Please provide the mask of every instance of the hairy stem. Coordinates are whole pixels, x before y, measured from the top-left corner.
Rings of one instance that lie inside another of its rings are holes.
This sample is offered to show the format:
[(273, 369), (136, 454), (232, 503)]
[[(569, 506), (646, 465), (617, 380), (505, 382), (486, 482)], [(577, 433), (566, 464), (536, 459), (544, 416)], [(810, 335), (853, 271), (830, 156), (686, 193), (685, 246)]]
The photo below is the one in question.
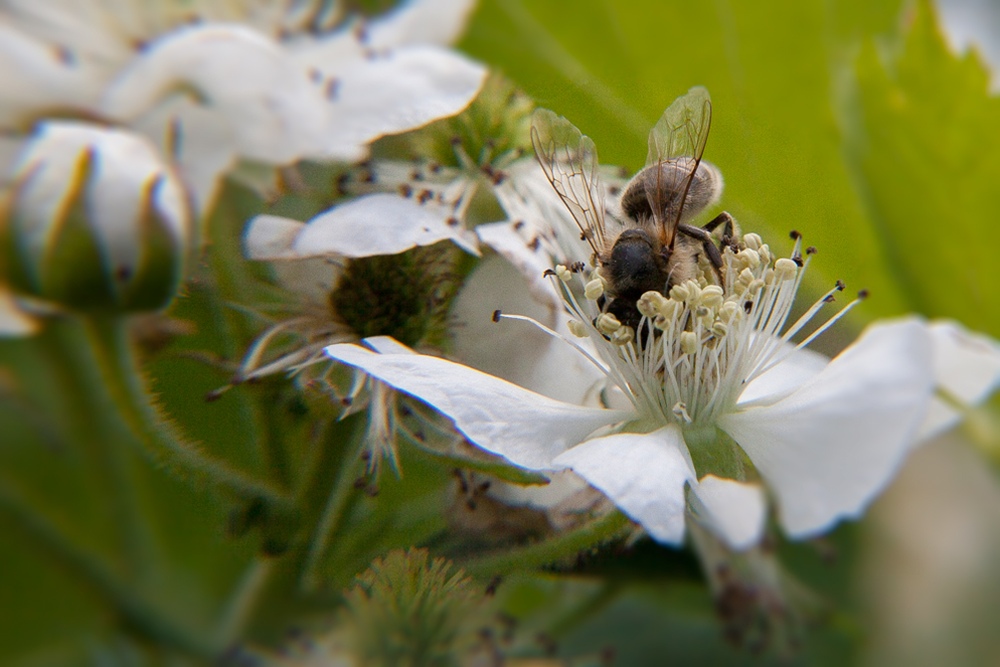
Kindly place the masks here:
[(129, 341), (126, 323), (122, 318), (92, 316), (84, 319), (92, 350), (101, 369), (105, 387), (111, 396), (122, 420), (143, 446), (146, 453), (152, 460), (163, 465), (176, 474), (222, 488), (245, 500), (261, 499), (273, 506), (284, 507), (289, 504), (288, 499), (269, 483), (256, 479), (216, 458), (179, 436), (174, 425), (164, 418), (146, 390)]

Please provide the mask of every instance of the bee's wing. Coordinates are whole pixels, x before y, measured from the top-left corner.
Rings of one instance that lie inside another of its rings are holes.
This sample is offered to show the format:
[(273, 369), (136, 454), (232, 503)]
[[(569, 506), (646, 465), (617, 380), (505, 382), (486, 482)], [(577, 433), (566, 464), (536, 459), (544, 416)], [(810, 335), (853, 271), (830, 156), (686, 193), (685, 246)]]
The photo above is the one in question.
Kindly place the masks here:
[[(657, 171), (656, 187), (647, 186), (646, 194), (654, 215), (660, 215), (668, 203), (664, 199), (674, 193), (680, 193), (675, 219), (658, 221), (669, 228), (669, 236), (673, 236), (673, 230), (680, 218), (689, 187), (703, 155), (709, 132), (711, 120), (711, 103), (708, 91), (704, 87), (698, 86), (690, 89), (686, 95), (680, 97), (670, 105), (650, 132), (648, 140), (649, 149), (646, 166), (657, 165), (669, 160), (689, 158), (689, 169), (661, 169)], [(672, 182), (662, 182), (662, 179), (672, 179)]]
[(549, 110), (537, 109), (532, 118), (531, 137), (538, 161), (546, 177), (569, 211), (582, 233), (582, 238), (588, 242), (595, 253), (600, 254), (605, 251), (607, 244), (604, 222), (605, 193), (600, 177), (596, 147), (591, 139), (583, 134), (569, 121)]

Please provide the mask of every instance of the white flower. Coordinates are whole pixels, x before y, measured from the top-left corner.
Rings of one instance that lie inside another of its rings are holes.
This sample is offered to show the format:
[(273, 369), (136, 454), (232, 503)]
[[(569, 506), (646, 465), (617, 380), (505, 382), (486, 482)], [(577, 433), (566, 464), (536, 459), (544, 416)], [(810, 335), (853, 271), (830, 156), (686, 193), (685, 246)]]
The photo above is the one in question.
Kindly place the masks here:
[(568, 306), (577, 319), (574, 329), (596, 345), (601, 365), (616, 389), (621, 409), (596, 409), (555, 401), (458, 364), (431, 357), (375, 353), (358, 346), (341, 344), (328, 348), (328, 354), (430, 404), (450, 418), (472, 442), (525, 468), (544, 471), (570, 468), (608, 496), (659, 541), (675, 544), (683, 540), (686, 511), (713, 529), (733, 548), (744, 549), (758, 542), (764, 523), (766, 505), (760, 479), (777, 500), (780, 522), (790, 536), (800, 538), (819, 534), (841, 518), (857, 516), (888, 482), (917, 436), (934, 389), (934, 339), (925, 323), (913, 318), (869, 327), (856, 343), (831, 362), (786, 342), (840, 289), (840, 285), (782, 334), (802, 272), (797, 241), (793, 260), (775, 259), (756, 235), (746, 235), (739, 252), (725, 251), (724, 289), (693, 282), (675, 287), (668, 297), (648, 292), (639, 331), (624, 336), (602, 315), (595, 301), (581, 295), (591, 276), (558, 271)]
[(417, 1), (370, 23), (344, 16), (339, 4), (322, 2), (154, 3), (139, 2), (39, 3), (10, 0), (1, 10), (0, 70), (5, 71), (5, 96), (0, 108), (0, 127), (24, 131), (35, 118), (53, 111), (112, 119), (148, 133), (180, 165), (202, 211), (210, 204), (219, 177), (244, 161), (282, 166), (300, 159), (355, 160), (365, 156), (368, 143), (383, 135), (408, 130), (462, 110), (476, 94), (486, 73), (483, 67), (441, 46), (457, 37), (471, 3), (448, 0)]
[(128, 132), (75, 122), (51, 122), (41, 125), (20, 156), (13, 171), (7, 211), (7, 231), (16, 254), (11, 263), (11, 275), (19, 292), (71, 307), (111, 307), (128, 310), (161, 308), (174, 295), (190, 250), (191, 223), (186, 193), (171, 169), (161, 161), (157, 150), (144, 137)]
[[(394, 335), (409, 346), (439, 354), (444, 353), (562, 399), (581, 402), (599, 379), (597, 371), (571, 350), (534, 329), (529, 336), (530, 351), (510, 348), (510, 338), (489, 319), (497, 306), (519, 310), (559, 328), (558, 312), (550, 305), (530, 297), (524, 279), (510, 263), (495, 254), (478, 260), (468, 276), (458, 271), (476, 250), (475, 237), (463, 228), (447, 224), (416, 201), (389, 194), (373, 194), (338, 206), (305, 223), (276, 216), (257, 216), (248, 225), (244, 241), (247, 257), (271, 263), (280, 286), (295, 298), (284, 303), (282, 311), (257, 339), (243, 359), (236, 382), (281, 373), (293, 374), (303, 387), (323, 390), (355, 412), (368, 407), (375, 463), (381, 454), (394, 461), (394, 440), (399, 424), (394, 395), (360, 374), (344, 383), (343, 372), (322, 353), (325, 346), (375, 335)], [(551, 382), (557, 371), (573, 374), (577, 381), (568, 386)], [(393, 353), (413, 351), (394, 343)]]

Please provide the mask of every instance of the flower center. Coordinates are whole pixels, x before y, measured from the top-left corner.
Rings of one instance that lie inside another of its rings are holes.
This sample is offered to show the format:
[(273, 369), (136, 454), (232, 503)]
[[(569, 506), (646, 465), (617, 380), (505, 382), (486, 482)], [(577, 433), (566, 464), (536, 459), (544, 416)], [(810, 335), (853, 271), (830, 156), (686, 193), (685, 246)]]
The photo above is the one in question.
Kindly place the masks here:
[(334, 316), (345, 323), (360, 338), (382, 335), (391, 336), (402, 343), (412, 347), (422, 344), (441, 346), (446, 342), (445, 338), (448, 313), (459, 283), (453, 275), (458, 251), (446, 242), (432, 246), (415, 248), (397, 255), (377, 256), (349, 260), (328, 300)]
[(748, 383), (812, 340), (859, 302), (854, 300), (797, 346), (789, 342), (844, 285), (840, 282), (790, 327), (785, 326), (806, 267), (815, 249), (809, 248), (803, 258), (800, 235), (793, 232), (795, 246), (790, 258), (776, 258), (757, 234), (748, 234), (722, 249), (722, 267), (717, 271), (704, 259), (690, 268), (696, 277), (677, 284), (668, 284), (663, 292), (647, 290), (635, 304), (640, 316), (636, 328), (624, 325), (609, 311), (608, 278), (601, 268), (588, 272), (583, 266), (555, 270), (566, 306), (577, 319), (569, 326), (575, 335), (589, 338), (596, 347), (608, 375), (627, 395), (636, 408), (640, 420), (676, 424), (687, 430), (713, 424), (720, 415), (733, 410)]

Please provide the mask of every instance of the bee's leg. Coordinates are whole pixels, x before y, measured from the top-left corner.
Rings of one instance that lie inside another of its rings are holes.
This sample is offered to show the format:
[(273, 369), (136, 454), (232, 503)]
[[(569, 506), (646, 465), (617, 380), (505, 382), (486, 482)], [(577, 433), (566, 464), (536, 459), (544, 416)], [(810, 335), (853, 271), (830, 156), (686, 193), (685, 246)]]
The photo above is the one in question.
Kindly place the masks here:
[(677, 225), (677, 231), (702, 242), (706, 255), (721, 278), (721, 269), (723, 265), (722, 257), (719, 248), (714, 245), (712, 236), (708, 228), (697, 227), (684, 223)]
[(704, 229), (711, 233), (722, 224), (723, 226), (723, 234), (718, 246), (720, 251), (727, 246), (733, 247), (735, 253), (736, 251), (733, 236), (735, 229), (735, 220), (728, 212), (723, 211), (712, 220), (704, 226)]
[(723, 211), (712, 220), (704, 226), (704, 229), (710, 233), (714, 231), (719, 225), (724, 224), (723, 233), (724, 237), (732, 237), (735, 222), (733, 217), (728, 212)]

